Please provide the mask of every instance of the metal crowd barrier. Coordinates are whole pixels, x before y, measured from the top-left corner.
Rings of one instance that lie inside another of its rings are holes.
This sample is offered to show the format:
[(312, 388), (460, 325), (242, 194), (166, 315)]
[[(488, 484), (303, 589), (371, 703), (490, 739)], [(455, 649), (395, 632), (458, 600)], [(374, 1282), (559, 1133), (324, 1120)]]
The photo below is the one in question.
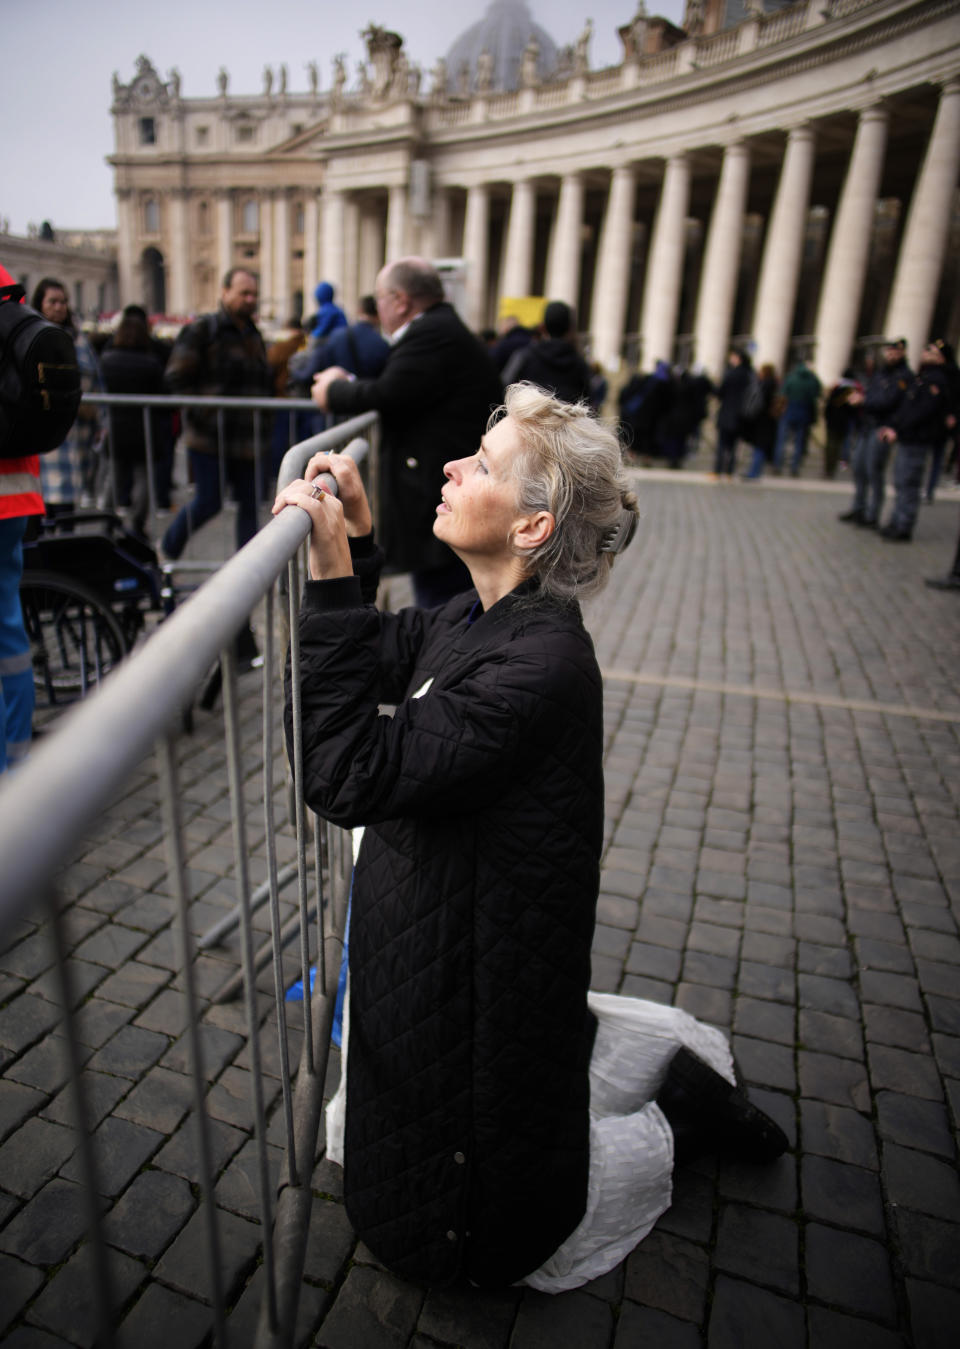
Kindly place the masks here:
[[(299, 903), (297, 918), (303, 986), (303, 1051), (295, 1082), (288, 1063), (281, 943), (274, 793), (271, 770), (275, 754), (273, 724), (283, 685), (274, 642), (275, 596), (286, 576), (293, 677), (294, 727), (300, 737), (297, 619), (301, 562), (310, 526), (306, 512), (288, 509), (273, 519), (163, 623), (87, 700), (75, 706), (17, 770), (0, 780), (0, 950), (16, 922), (44, 905), (52, 934), (87, 1205), (99, 1323), (98, 1346), (115, 1345), (115, 1310), (99, 1212), (98, 1163), (91, 1140), (91, 1116), (81, 1083), (81, 1059), (57, 878), (86, 832), (154, 748), (159, 761), (169, 878), (174, 899), (188, 1032), (197, 1148), (205, 1213), (214, 1342), (222, 1349), (228, 1344), (209, 1125), (204, 1105), (206, 1082), (199, 1028), (193, 942), (187, 920), (189, 898), (178, 786), (177, 738), (181, 711), (213, 662), (219, 659), (223, 670), (224, 721), (255, 1133), (265, 1290), (256, 1342), (258, 1349), (277, 1349), (292, 1344), (312, 1198), (311, 1187), (352, 860), (349, 836), (327, 827), (327, 895), (323, 890), (321, 824), (315, 817), (311, 850), (301, 790), (302, 754), (297, 751), (293, 767)], [(277, 1202), (270, 1190), (260, 1055), (242, 758), (234, 636), (260, 601), (265, 603), (262, 721), (263, 793), (275, 998), (280, 1047), (286, 1159)], [(377, 414), (366, 414), (290, 448), (282, 463), (280, 486), (301, 475), (312, 452), (337, 448), (362, 458), (368, 444), (355, 438), (368, 433), (373, 452), (369, 478), (376, 479)], [(311, 926), (316, 923), (317, 976), (313, 997), (309, 977)]]
[[(156, 413), (173, 414), (192, 409), (206, 409), (216, 413), (217, 447), (221, 504), (228, 500), (227, 449), (225, 418), (227, 412), (251, 412), (253, 424), (255, 492), (258, 510), (268, 501), (267, 487), (272, 481), (272, 428), (278, 418), (287, 422), (285, 444), (288, 448), (299, 442), (297, 428), (299, 415), (305, 413), (317, 415), (319, 410), (309, 398), (240, 397), (91, 393), (84, 394), (82, 405), (104, 409), (107, 433), (101, 448), (102, 461), (96, 486), (100, 505), (116, 508), (121, 495), (120, 472), (122, 457), (118, 450), (113, 410), (133, 407), (141, 411), (144, 439), (148, 515), (156, 521), (159, 508), (159, 483), (165, 455), (174, 456), (175, 445), (172, 436), (165, 452), (157, 442)], [(194, 562), (177, 563), (177, 569), (187, 571), (210, 571), (210, 564)]]

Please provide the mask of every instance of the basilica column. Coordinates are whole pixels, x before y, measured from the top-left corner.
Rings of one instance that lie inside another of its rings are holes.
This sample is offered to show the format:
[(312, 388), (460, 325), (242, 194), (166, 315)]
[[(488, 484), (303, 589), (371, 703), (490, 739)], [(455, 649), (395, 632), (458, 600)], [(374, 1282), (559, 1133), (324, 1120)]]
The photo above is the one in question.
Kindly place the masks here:
[(216, 250), (218, 275), (216, 288), (218, 295), (223, 277), (233, 265), (233, 199), (230, 189), (218, 191), (216, 198)]
[(137, 233), (136, 212), (132, 190), (127, 188), (117, 188), (116, 193), (117, 206), (119, 299), (121, 305), (134, 302), (142, 303), (142, 288), (139, 281), (135, 244)]
[(779, 182), (771, 214), (761, 267), (755, 308), (754, 331), (757, 345), (756, 364), (770, 363), (781, 376), (785, 371), (802, 260), (814, 159), (815, 137), (810, 126), (792, 128), (789, 134)]
[(616, 371), (620, 364), (628, 297), (635, 197), (635, 171), (632, 166), (620, 166), (613, 170), (607, 204), (599, 242), (590, 328), (592, 336), (592, 357), (609, 370)]
[(672, 362), (679, 311), (685, 248), (685, 223), (689, 205), (690, 185), (690, 166), (685, 154), (671, 156), (667, 161), (651, 243), (644, 290), (641, 324), (643, 369), (650, 370), (658, 359)]
[(562, 179), (556, 215), (549, 250), (546, 278), (546, 292), (548, 299), (559, 299), (576, 308), (579, 291), (581, 259), (581, 236), (584, 196), (583, 178), (576, 174), (568, 174)]
[(314, 291), (319, 279), (319, 201), (316, 193), (308, 189), (305, 201), (304, 214), (304, 244), (303, 279), (304, 311), (310, 308)]
[(930, 337), (943, 336), (929, 331), (933, 316), (946, 248), (955, 189), (960, 168), (960, 80), (952, 80), (944, 86), (923, 164), (915, 186), (896, 270), (893, 291), (887, 312), (886, 329), (891, 336), (906, 335), (911, 362), (917, 366), (923, 346)]
[(190, 241), (188, 214), (189, 193), (184, 189), (175, 189), (169, 194), (170, 254), (167, 260), (167, 276), (168, 280), (167, 303), (170, 312), (179, 315), (187, 315), (197, 307), (191, 294)]
[(260, 195), (258, 215), (259, 219), (260, 266), (259, 311), (262, 318), (273, 318), (275, 311), (274, 239), (273, 220), (273, 192), (265, 189)]
[(708, 234), (695, 323), (696, 358), (714, 379), (721, 374), (731, 334), (738, 278), (750, 165), (749, 152), (744, 142), (737, 142), (726, 148)]
[(359, 228), (358, 284), (360, 293), (373, 293), (376, 277), (384, 263), (384, 233), (382, 213), (378, 207), (368, 207), (360, 213)]
[(468, 188), (465, 212), (463, 254), (466, 264), (466, 279), (465, 283), (468, 326), (475, 331), (483, 327), (486, 319), (488, 273), (489, 201), (489, 187), (485, 184), (478, 184)]
[(501, 295), (511, 297), (521, 297), (531, 294), (536, 198), (534, 182), (528, 179), (514, 183), (507, 233), (501, 288)]
[(407, 234), (408, 196), (406, 183), (392, 185), (389, 189), (386, 236), (386, 261), (390, 262), (407, 255)]
[(339, 282), (343, 274), (345, 211), (346, 202), (344, 193), (335, 190), (324, 192), (321, 204), (322, 208), (322, 248), (321, 253), (320, 280), (327, 280), (334, 284)]
[(821, 288), (816, 327), (816, 371), (826, 388), (835, 383), (848, 363), (855, 338), (869, 254), (869, 248), (886, 147), (888, 115), (884, 108), (871, 107), (862, 111), (830, 239)]
[(434, 258), (448, 257), (450, 250), (450, 197), (445, 188), (434, 185), (430, 213), (422, 220), (420, 228), (421, 248), (423, 256)]
[(347, 199), (344, 214), (344, 230), (343, 269), (339, 276), (328, 278), (335, 287), (336, 298), (341, 307), (345, 305), (352, 310), (358, 293), (360, 225), (360, 209), (358, 200), (352, 196)]
[(291, 204), (288, 189), (281, 189), (276, 192), (274, 199), (274, 283), (275, 317), (285, 323), (291, 311), (290, 276), (290, 214)]

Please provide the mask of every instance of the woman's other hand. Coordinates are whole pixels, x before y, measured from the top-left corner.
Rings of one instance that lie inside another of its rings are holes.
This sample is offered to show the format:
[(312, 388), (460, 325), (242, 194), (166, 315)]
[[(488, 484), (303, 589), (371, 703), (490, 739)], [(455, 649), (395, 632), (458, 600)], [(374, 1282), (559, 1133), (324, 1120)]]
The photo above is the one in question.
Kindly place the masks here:
[(363, 537), (371, 533), (373, 526), (371, 513), (357, 464), (349, 455), (319, 452), (310, 458), (305, 471), (305, 479), (310, 483), (322, 473), (330, 473), (337, 483), (339, 499), (342, 504), (348, 537)]
[(310, 516), (312, 524), (309, 547), (309, 571), (312, 580), (325, 580), (354, 575), (343, 506), (339, 500), (316, 484), (303, 480), (294, 480), (279, 493), (272, 508), (272, 514), (277, 515), (288, 505), (300, 506)]

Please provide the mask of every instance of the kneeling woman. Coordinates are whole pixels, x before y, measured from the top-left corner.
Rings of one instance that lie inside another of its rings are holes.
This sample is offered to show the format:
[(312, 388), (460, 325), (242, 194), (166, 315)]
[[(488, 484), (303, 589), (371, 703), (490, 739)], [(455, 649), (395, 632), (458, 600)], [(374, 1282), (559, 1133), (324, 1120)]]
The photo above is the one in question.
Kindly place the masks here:
[(548, 1292), (574, 1287), (618, 1264), (670, 1203), (675, 1136), (693, 1151), (706, 1124), (711, 1138), (766, 1157), (783, 1150), (783, 1136), (736, 1091), (725, 1037), (679, 1011), (625, 998), (588, 994), (603, 826), (602, 681), (576, 598), (598, 592), (636, 524), (636, 504), (622, 480), (618, 441), (583, 408), (558, 402), (529, 385), (513, 385), (474, 456), (447, 464), (433, 529), (468, 565), (475, 588), (436, 610), (382, 614), (368, 603), (379, 570), (369, 510), (354, 464), (341, 456), (315, 455), (306, 478), (330, 470), (341, 497), (313, 496), (308, 480), (285, 488), (273, 510), (296, 503), (311, 514), (310, 571), (300, 623), (306, 800), (321, 816), (347, 827), (366, 825), (354, 875), (350, 940), (345, 1128), (336, 1109), (328, 1121), (328, 1153), (343, 1163), (346, 1208), (356, 1231), (384, 1264), (406, 1278), (435, 1285), (464, 1277), (483, 1287), (524, 1281)]

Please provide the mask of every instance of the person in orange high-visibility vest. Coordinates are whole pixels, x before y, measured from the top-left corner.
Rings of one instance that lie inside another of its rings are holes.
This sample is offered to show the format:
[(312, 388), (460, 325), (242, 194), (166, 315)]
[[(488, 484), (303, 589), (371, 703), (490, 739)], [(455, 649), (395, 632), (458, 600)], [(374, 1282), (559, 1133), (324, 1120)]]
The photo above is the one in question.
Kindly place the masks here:
[[(7, 458), (0, 456), (0, 687), (0, 774), (25, 756), (29, 748), (34, 700), (33, 673), (30, 646), (24, 626), (19, 596), (19, 587), (22, 570), (22, 543), (29, 516), (45, 514), (40, 487), (39, 459), (37, 455)], [(17, 284), (0, 264), (0, 288)], [(0, 303), (15, 303), (13, 299), (4, 299)]]

